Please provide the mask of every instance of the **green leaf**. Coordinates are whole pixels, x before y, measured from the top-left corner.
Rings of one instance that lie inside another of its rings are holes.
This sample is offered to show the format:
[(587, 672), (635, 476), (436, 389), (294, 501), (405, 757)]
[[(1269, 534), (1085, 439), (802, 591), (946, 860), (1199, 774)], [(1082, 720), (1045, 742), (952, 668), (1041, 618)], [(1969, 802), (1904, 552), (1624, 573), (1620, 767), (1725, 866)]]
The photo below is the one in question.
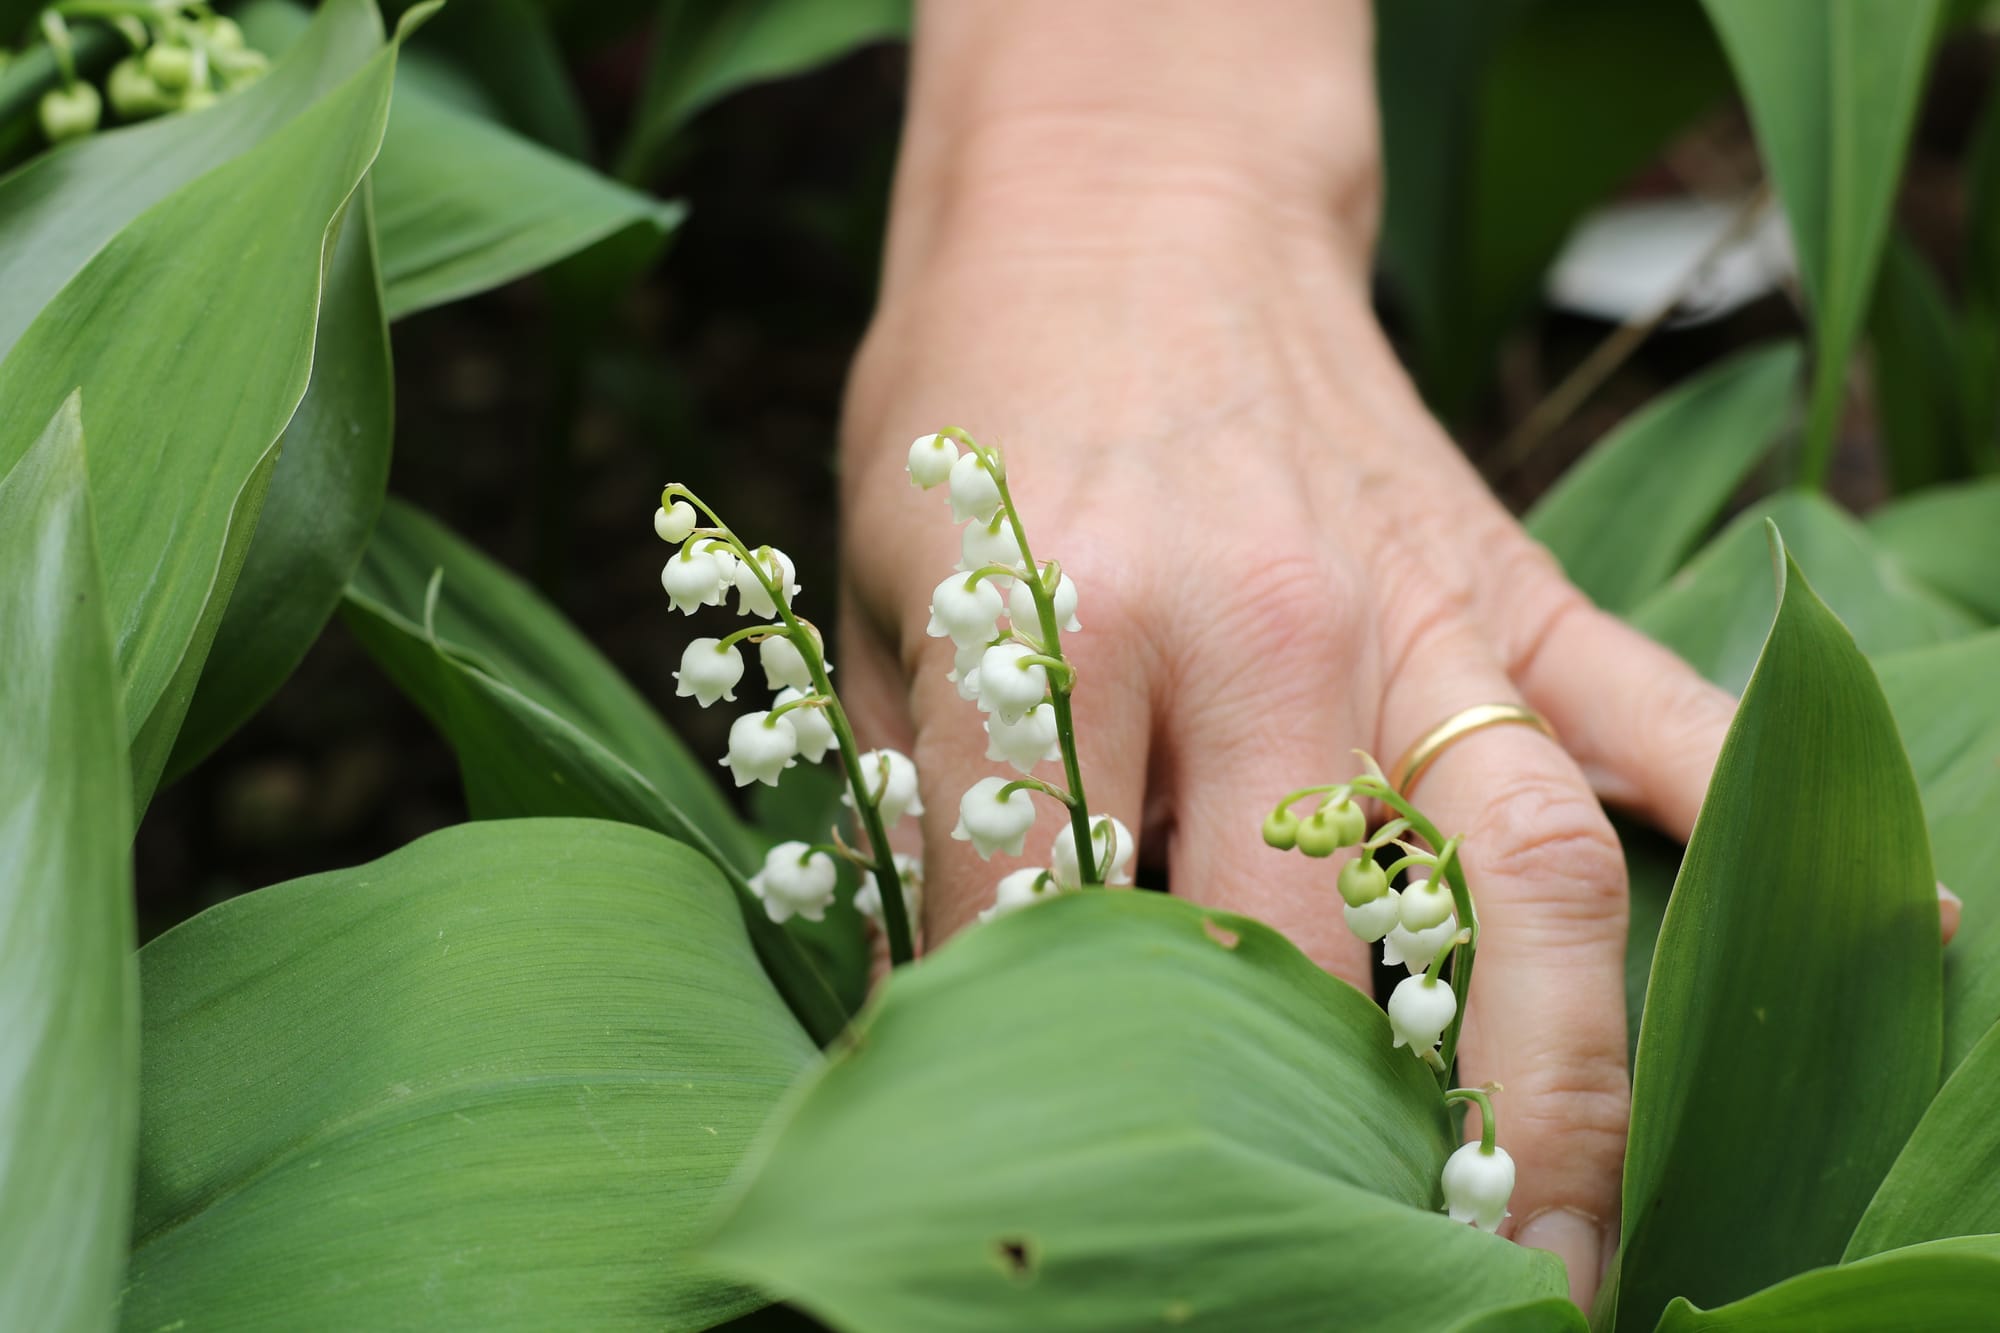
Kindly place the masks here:
[(1785, 208), (1813, 321), (1815, 362), (1804, 467), (1809, 481), (1823, 480), (1842, 403), (1850, 355), (1866, 315), (1939, 16), (1938, 0), (1704, 0), (1743, 89), (1764, 163)]
[(1150, 893), (1073, 894), (959, 936), (918, 967), (895, 974), (848, 1044), (802, 1090), (746, 1176), (705, 1257), (843, 1329), (1051, 1330), (1170, 1326), (1248, 1332), (1323, 1323), (1350, 1330), (1427, 1328), (1564, 1290), (1558, 1263), (1448, 1220), (1436, 1211), (1438, 1172), (1453, 1140), (1433, 1076), (1406, 1051), (1393, 1050), (1382, 1010), (1314, 966), (1267, 926)]
[(1872, 383), (1880, 417), (1884, 460), (1896, 491), (1907, 492), (1964, 474), (1969, 443), (1960, 386), (1962, 333), (1936, 275), (1923, 255), (1902, 234), (1892, 234), (1886, 250), (1869, 319), (1868, 335), (1873, 353)]
[(1488, 378), (1499, 339), (1535, 296), (1538, 281), (1577, 219), (1653, 157), (1668, 138), (1727, 91), (1727, 74), (1715, 41), (1693, 0), (1397, 0), (1376, 5), (1387, 190), (1381, 259), (1408, 322), (1418, 376), (1428, 399), (1449, 417), (1459, 415)]
[(1626, 956), (1626, 1003), (1629, 1054), (1636, 1055), (1654, 953), (1673, 885), (1681, 863), (1682, 849), (1676, 841), (1623, 817), (1613, 819), (1625, 856), (1628, 878), (1628, 922)]
[(2000, 1068), (2000, 1024), (1993, 1027), (1946, 1082), (1896, 1160), (1854, 1232), (1843, 1257), (1849, 1261), (1923, 1241), (2000, 1232), (2000, 1192), (1993, 1187), (2000, 1174)]
[(1588, 1333), (1588, 1324), (1579, 1308), (1566, 1297), (1550, 1297), (1483, 1313), (1451, 1327), (1451, 1333)]
[(116, 677), (96, 558), (77, 395), (72, 395), (0, 484), (0, 731), (7, 751), (0, 767), (0, 1012), (8, 1016), (0, 1052), (0, 1328), (70, 1333), (110, 1327), (129, 1223), (137, 1108), (137, 992), (130, 959), (134, 933), (128, 848), (133, 819)]
[(1875, 543), (1859, 522), (1819, 495), (1793, 491), (1752, 506), (1697, 555), (1673, 580), (1630, 613), (1631, 623), (1680, 654), (1707, 677), (1733, 692), (1740, 692), (1755, 663), (1772, 610), (1763, 526), (1767, 519), (1779, 524), (1794, 558), (1867, 653), (1880, 653), (1963, 637), (1979, 629), (1977, 620), (1920, 585)]
[(1529, 532), (1558, 556), (1571, 580), (1605, 609), (1624, 613), (1665, 583), (1772, 445), (1789, 415), (1801, 358), (1796, 345), (1785, 343), (1741, 353), (1658, 398), (1609, 433), (1541, 499), (1525, 519)]
[(2000, 622), (2000, 478), (1930, 489), (1889, 504), (1868, 517), (1867, 528), (1879, 546), (1922, 582), (1990, 622)]
[(1983, 1236), (1933, 1243), (1890, 1252), (1853, 1264), (1806, 1273), (1723, 1308), (1702, 1312), (1685, 1300), (1674, 1300), (1658, 1327), (1658, 1333), (1875, 1333), (1890, 1329), (1920, 1329), (1927, 1333), (1989, 1333), (1993, 1326), (1993, 1292), (2000, 1287), (2000, 1237)]
[(592, 156), (587, 118), (554, 39), (545, 5), (532, 0), (483, 0), (475, 5), (449, 6), (427, 25), (407, 57), (403, 78), (415, 81), (447, 69), (461, 81), (468, 79), (498, 120), (564, 156), (586, 161)]
[(185, 772), (252, 715), (293, 671), (338, 605), (345, 583), (358, 563), (383, 503), (390, 463), (393, 385), (368, 186), (365, 181), (340, 228), (326, 281), (308, 388), (284, 433), (259, 522), (167, 768), (171, 777)]
[(643, 179), (656, 163), (659, 152), (685, 120), (710, 103), (748, 85), (789, 76), (831, 60), (862, 44), (905, 36), (910, 24), (910, 0), (664, 0), (659, 9), (647, 80), (630, 139), (621, 156), (620, 175), (629, 180)]
[(270, 137), (164, 199), (104, 244), (28, 327), (0, 367), (0, 397), (10, 408), (0, 427), (0, 467), (10, 466), (28, 447), (31, 420), (45, 420), (75, 387), (83, 387), (92, 422), (91, 486), (109, 612), (124, 689), (124, 715), (133, 739), (133, 781), (142, 805), (160, 775), (249, 542), (283, 429), (304, 393), (310, 369), (329, 226), (361, 179), (379, 142), (394, 63), (391, 47)]
[(372, 864), (284, 884), (227, 901), (150, 943), (139, 955), (145, 1007), (139, 1190), (123, 1319), (125, 1328), (283, 1329), (700, 1329), (761, 1302), (756, 1295), (691, 1270), (681, 1255), (695, 1222), (792, 1079), (813, 1060), (812, 1047), (761, 975), (726, 886), (703, 857), (645, 830), (586, 820), (492, 822), (444, 830)]
[(1875, 662), (1921, 787), (1937, 877), (1960, 894), (1966, 905), (1959, 932), (1944, 954), (1944, 1070), (1954, 1068), (2000, 1017), (2000, 882), (1994, 872), (2000, 861), (2000, 701), (2000, 630), (1958, 642), (1884, 657)]
[(1917, 787), (1887, 702), (1851, 636), (1807, 584), (1772, 532), (1779, 584), (1779, 610), (1720, 757), (1660, 930), (1637, 1053), (1622, 1208), (1625, 1231), (1617, 1262), (1616, 1329), (1648, 1329), (1675, 1295), (1709, 1303), (1735, 1299), (1801, 1270), (1836, 1260), (1863, 1209), (1936, 1088), (1940, 1042), (1938, 915)]
[(847, 1011), (787, 933), (770, 921), (742, 875), (759, 858), (758, 842), (735, 817), (709, 775), (614, 668), (570, 625), (530, 589), (419, 512), (391, 500), (344, 601), (343, 618), (372, 655), (454, 745), (474, 817), (581, 815), (644, 825), (705, 850), (734, 885), (754, 942), (776, 985), (817, 1039), (830, 1041), (846, 1023)]

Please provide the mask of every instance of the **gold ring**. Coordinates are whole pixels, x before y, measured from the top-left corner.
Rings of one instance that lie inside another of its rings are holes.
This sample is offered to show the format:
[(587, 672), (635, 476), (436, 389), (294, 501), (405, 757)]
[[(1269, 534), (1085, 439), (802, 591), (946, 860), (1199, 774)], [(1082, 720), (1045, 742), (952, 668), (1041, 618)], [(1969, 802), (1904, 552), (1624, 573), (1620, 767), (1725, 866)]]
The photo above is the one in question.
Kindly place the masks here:
[(1507, 724), (1525, 725), (1554, 740), (1554, 730), (1541, 715), (1522, 705), (1510, 703), (1488, 703), (1471, 706), (1455, 713), (1423, 735), (1406, 750), (1387, 774), (1390, 786), (1405, 797), (1410, 796), (1421, 777), (1452, 743), (1485, 728)]

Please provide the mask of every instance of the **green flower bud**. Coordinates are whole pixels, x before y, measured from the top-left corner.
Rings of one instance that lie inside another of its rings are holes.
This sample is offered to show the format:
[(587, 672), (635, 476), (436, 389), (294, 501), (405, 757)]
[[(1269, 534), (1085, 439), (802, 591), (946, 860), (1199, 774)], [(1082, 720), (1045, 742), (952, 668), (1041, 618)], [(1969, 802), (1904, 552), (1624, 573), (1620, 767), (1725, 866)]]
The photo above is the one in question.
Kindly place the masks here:
[(241, 29), (233, 20), (220, 15), (208, 17), (200, 21), (200, 27), (213, 53), (237, 52), (245, 49), (245, 39)]
[(1366, 817), (1359, 805), (1350, 798), (1334, 806), (1326, 812), (1329, 820), (1333, 823), (1339, 838), (1339, 845), (1348, 846), (1359, 844), (1365, 839), (1367, 832)]
[(70, 88), (52, 88), (43, 95), (38, 105), (38, 120), (45, 137), (52, 144), (87, 135), (97, 128), (102, 115), (102, 97), (93, 85), (82, 81)]
[(1322, 811), (1316, 811), (1299, 824), (1296, 841), (1298, 850), (1308, 856), (1319, 858), (1327, 857), (1343, 845), (1335, 822)]
[(217, 99), (217, 94), (207, 87), (196, 86), (186, 89), (180, 96), (179, 109), (186, 112), (198, 111), (212, 105)]
[(150, 47), (144, 57), (145, 71), (161, 89), (168, 93), (177, 93), (189, 88), (194, 81), (195, 63), (194, 52), (186, 46), (161, 43)]
[(1276, 809), (1268, 815), (1262, 826), (1262, 836), (1267, 845), (1280, 850), (1290, 850), (1296, 846), (1299, 826), (1298, 818), (1287, 809)]
[(1364, 853), (1343, 866), (1338, 878), (1338, 889), (1344, 901), (1351, 907), (1360, 908), (1383, 897), (1389, 890), (1388, 879), (1383, 869), (1371, 856)]
[(111, 104), (122, 119), (135, 120), (159, 114), (175, 105), (145, 70), (140, 57), (132, 56), (119, 61), (112, 69), (107, 79), (106, 88)]
[(246, 50), (215, 52), (212, 63), (227, 87), (232, 89), (248, 85), (263, 76), (269, 70), (269, 60), (260, 51)]

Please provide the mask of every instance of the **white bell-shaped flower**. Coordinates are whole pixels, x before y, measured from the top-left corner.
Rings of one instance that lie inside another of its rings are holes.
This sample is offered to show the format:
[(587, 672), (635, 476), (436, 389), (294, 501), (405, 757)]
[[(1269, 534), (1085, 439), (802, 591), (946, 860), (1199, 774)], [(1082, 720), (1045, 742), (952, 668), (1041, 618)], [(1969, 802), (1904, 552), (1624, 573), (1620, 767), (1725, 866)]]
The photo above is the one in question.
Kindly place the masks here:
[(1376, 943), (1398, 926), (1398, 892), (1392, 888), (1381, 896), (1358, 906), (1342, 904), (1343, 917), (1350, 931), (1366, 943)]
[(756, 781), (776, 787), (781, 772), (794, 765), (798, 749), (798, 738), (789, 714), (773, 717), (769, 711), (757, 711), (739, 717), (731, 726), (727, 754), (719, 763), (731, 769), (736, 786), (743, 787)]
[[(778, 613), (776, 604), (755, 571), (741, 561), (733, 561), (732, 580), (739, 596), (738, 614), (774, 619)], [(795, 566), (789, 557), (775, 548), (763, 547), (751, 555), (772, 583), (776, 585), (787, 608), (792, 605), (800, 589), (795, 574)]]
[(1005, 515), (996, 513), (989, 521), (968, 523), (962, 533), (960, 570), (969, 571), (993, 565), (1019, 568), (1022, 563), (1020, 548), (1014, 532)]
[(1012, 724), (1046, 699), (1048, 692), (1047, 671), (1041, 664), (1024, 660), (1034, 655), (1034, 648), (1019, 643), (1005, 642), (987, 648), (981, 658), (977, 688), (977, 705), (981, 711), (992, 714), (1005, 723)]
[(775, 634), (762, 640), (758, 647), (759, 661), (769, 688), (776, 690), (788, 687), (803, 691), (813, 689), (812, 677), (805, 658), (789, 636)]
[(656, 509), (654, 524), (657, 536), (671, 544), (679, 544), (687, 539), (697, 525), (697, 513), (685, 500), (675, 500), (672, 504)]
[(1479, 1142), (1469, 1142), (1456, 1149), (1442, 1169), (1441, 1183), (1448, 1213), (1452, 1221), (1467, 1222), (1484, 1231), (1493, 1232), (1508, 1215), (1507, 1206), (1516, 1178), (1515, 1165), (1510, 1155), (1496, 1144), (1490, 1151), (1483, 1150)]
[(977, 920), (983, 924), (1012, 913), (1039, 901), (1056, 896), (1062, 891), (1042, 868), (1031, 867), (1010, 872), (997, 883), (994, 904), (980, 913)]
[(988, 644), (984, 643), (975, 643), (956, 647), (953, 670), (947, 673), (947, 679), (955, 683), (960, 697), (966, 701), (976, 703), (978, 696), (979, 663)]
[(968, 588), (968, 575), (955, 572), (938, 584), (933, 593), (926, 632), (929, 637), (949, 637), (960, 648), (988, 643), (996, 637), (1004, 600), (990, 580), (981, 580)]
[(929, 489), (946, 481), (960, 453), (956, 442), (941, 434), (935, 433), (920, 437), (913, 442), (908, 453), (907, 469), (914, 485), (922, 489)]
[[(1136, 841), (1127, 827), (1113, 816), (1099, 814), (1090, 820), (1090, 833), (1093, 856), (1100, 883), (1107, 885), (1122, 885), (1132, 883), (1132, 866), (1136, 852)], [(1076, 848), (1073, 822), (1065, 822), (1052, 843), (1050, 854), (1050, 871), (1057, 885), (1065, 890), (1083, 887), (1083, 880)]]
[(1435, 1047), (1457, 1012), (1457, 1001), (1450, 985), (1445, 980), (1416, 975), (1401, 981), (1392, 993), (1387, 1005), (1388, 1018), (1394, 1037), (1392, 1047), (1409, 1046), (1414, 1053), (1420, 1054)]
[(959, 821), (950, 835), (956, 840), (971, 842), (982, 859), (989, 859), (998, 851), (1011, 856), (1020, 854), (1035, 818), (1035, 806), (1026, 790), (1004, 792), (1009, 779), (996, 776), (980, 779), (967, 791), (961, 801)]
[(672, 674), (677, 683), (676, 697), (694, 697), (704, 709), (719, 700), (734, 700), (734, 688), (743, 676), (745, 667), (741, 654), (734, 645), (725, 645), (717, 638), (707, 637), (693, 640), (684, 651), (680, 669)]
[[(1039, 643), (1043, 639), (1041, 623), (1028, 582), (1025, 578), (1016, 581), (1008, 596), (1008, 610), (1011, 623), (1017, 632)], [(1076, 586), (1067, 573), (1061, 575), (1055, 588), (1050, 594), (1055, 620), (1060, 631), (1075, 632), (1082, 628), (1076, 616), (1078, 598)]]
[(969, 519), (989, 522), (1000, 508), (1001, 500), (998, 485), (977, 454), (967, 452), (955, 461), (949, 471), (950, 500), (955, 521), (963, 522)]
[(1418, 933), (1432, 929), (1453, 916), (1455, 907), (1451, 892), (1440, 877), (1410, 881), (1400, 895), (1399, 923), (1407, 932)]
[(690, 544), (668, 559), (662, 571), (661, 583), (675, 609), (690, 615), (701, 606), (719, 604), (723, 595), (724, 565), (709, 551)]
[[(794, 728), (799, 756), (808, 763), (818, 763), (837, 743), (836, 735), (824, 709), (819, 707), (798, 707), (785, 712), (781, 718)], [(809, 692), (793, 687), (787, 687), (775, 695), (774, 708), (803, 699)]]
[(1458, 926), (1455, 912), (1437, 925), (1421, 931), (1411, 931), (1400, 924), (1400, 907), (1399, 903), (1399, 921), (1389, 929), (1384, 938), (1384, 964), (1388, 966), (1403, 965), (1413, 974), (1425, 970), (1437, 954), (1457, 932)]
[(1005, 723), (996, 717), (987, 719), (985, 725), (989, 740), (986, 759), (1008, 762), (1021, 773), (1028, 774), (1039, 763), (1061, 758), (1057, 723), (1052, 706), (1044, 702), (1031, 708), (1014, 723)]
[[(876, 803), (885, 826), (893, 826), (906, 815), (923, 815), (924, 808), (919, 797), (919, 774), (914, 762), (900, 752), (888, 749), (865, 751), (858, 759), (859, 769), (863, 777), (863, 788)], [(854, 809), (852, 788), (842, 793), (842, 803)]]
[[(919, 858), (896, 853), (893, 860), (902, 888), (906, 919), (913, 923), (920, 918), (923, 884), (922, 862)], [(882, 925), (882, 900), (877, 876), (871, 871), (863, 873), (853, 901), (855, 908), (861, 915)]]
[(762, 902), (771, 921), (781, 923), (795, 915), (814, 922), (823, 921), (825, 909), (833, 902), (837, 875), (835, 863), (827, 853), (814, 850), (805, 842), (787, 841), (776, 845), (767, 852), (762, 869), (748, 880), (749, 886)]

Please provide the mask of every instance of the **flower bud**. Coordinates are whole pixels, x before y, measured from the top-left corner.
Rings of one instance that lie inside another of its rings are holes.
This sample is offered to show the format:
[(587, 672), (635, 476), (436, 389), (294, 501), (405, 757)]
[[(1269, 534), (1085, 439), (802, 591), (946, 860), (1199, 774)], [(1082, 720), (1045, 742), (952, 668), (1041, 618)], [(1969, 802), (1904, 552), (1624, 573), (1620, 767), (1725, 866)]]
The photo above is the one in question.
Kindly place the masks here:
[(1515, 1183), (1515, 1165), (1510, 1155), (1496, 1144), (1489, 1152), (1477, 1142), (1463, 1144), (1449, 1157), (1442, 1171), (1441, 1183), (1449, 1216), (1454, 1221), (1471, 1223), (1479, 1229), (1493, 1233), (1508, 1214), (1506, 1206)]
[(1431, 929), (1453, 917), (1455, 906), (1450, 889), (1439, 879), (1435, 877), (1410, 881), (1400, 895), (1399, 923), (1404, 929), (1415, 934)]
[(121, 60), (113, 66), (106, 80), (106, 91), (113, 108), (122, 119), (130, 121), (157, 115), (171, 109), (174, 103), (146, 72), (140, 57), (132, 56)]
[[(859, 756), (858, 764), (862, 779), (862, 788), (876, 804), (885, 826), (894, 826), (905, 814), (921, 815), (925, 812), (919, 796), (919, 775), (915, 764), (906, 756), (894, 750), (881, 749), (865, 752)], [(842, 802), (850, 808), (855, 806), (852, 788), (842, 793)]]
[(1408, 1046), (1416, 1054), (1435, 1048), (1445, 1030), (1457, 1013), (1456, 998), (1448, 982), (1419, 975), (1408, 977), (1397, 985), (1388, 1002), (1387, 1012), (1394, 1039), (1392, 1047)]
[(1013, 724), (1048, 697), (1047, 670), (1042, 664), (1025, 661), (1035, 653), (1026, 645), (1008, 642), (987, 648), (980, 661), (977, 705), (981, 711), (993, 714), (1004, 723)]
[(731, 726), (727, 754), (719, 763), (731, 769), (736, 786), (743, 787), (756, 781), (776, 787), (781, 772), (794, 765), (799, 741), (789, 714), (774, 718), (768, 710), (741, 715)]
[(1412, 974), (1424, 971), (1446, 944), (1457, 932), (1458, 924), (1455, 912), (1436, 925), (1421, 931), (1410, 931), (1400, 924), (1400, 909), (1398, 922), (1391, 927), (1384, 938), (1384, 966), (1404, 965)]
[(971, 842), (982, 859), (989, 859), (996, 851), (1012, 856), (1020, 854), (1035, 818), (1035, 807), (1028, 792), (1020, 790), (1004, 792), (1009, 780), (995, 776), (981, 779), (967, 791), (961, 801), (960, 818), (951, 835), (955, 840)]
[(1358, 906), (1343, 904), (1342, 911), (1344, 920), (1351, 932), (1365, 943), (1374, 943), (1384, 938), (1397, 925), (1397, 892), (1393, 889), (1389, 889), (1380, 897)]
[(775, 690), (788, 687), (803, 691), (813, 689), (812, 675), (804, 656), (788, 635), (775, 634), (762, 640), (758, 646), (759, 661), (769, 688)]
[(777, 844), (767, 852), (762, 869), (748, 880), (751, 889), (763, 903), (771, 920), (780, 924), (795, 914), (813, 923), (823, 920), (826, 907), (833, 902), (838, 869), (829, 855), (802, 842), (789, 841)]
[(174, 43), (162, 42), (153, 45), (146, 51), (143, 60), (145, 71), (161, 89), (170, 94), (185, 92), (195, 81), (195, 52), (187, 46)]
[(70, 88), (52, 88), (43, 94), (37, 106), (38, 121), (45, 137), (52, 145), (87, 135), (97, 128), (102, 114), (102, 99), (97, 89), (87, 82), (79, 81)]
[(705, 708), (720, 700), (734, 700), (734, 688), (743, 676), (745, 668), (741, 655), (734, 645), (724, 645), (716, 637), (694, 639), (684, 651), (680, 670), (672, 673), (677, 684), (676, 697), (694, 697), (700, 706)]
[(936, 433), (917, 438), (909, 448), (907, 468), (913, 484), (922, 489), (929, 489), (947, 481), (959, 456), (958, 444), (946, 436)]
[[(752, 615), (769, 619), (778, 616), (778, 608), (757, 572), (740, 560), (734, 561), (733, 582), (739, 596), (738, 615)], [(751, 553), (751, 557), (778, 589), (784, 604), (789, 608), (801, 589), (796, 581), (794, 564), (784, 553), (773, 548), (764, 547)]]
[(989, 580), (982, 580), (968, 588), (968, 575), (954, 573), (938, 584), (933, 593), (926, 632), (929, 637), (949, 637), (960, 648), (987, 644), (996, 637), (1003, 603), (1000, 593)]
[[(1091, 847), (1098, 877), (1095, 883), (1106, 885), (1130, 884), (1132, 880), (1131, 866), (1136, 852), (1136, 841), (1127, 827), (1113, 816), (1099, 814), (1090, 820)], [(1084, 884), (1076, 848), (1073, 822), (1065, 822), (1052, 843), (1050, 872), (1057, 886), (1065, 890), (1081, 888)]]
[(723, 569), (713, 553), (689, 545), (668, 559), (662, 571), (661, 582), (673, 606), (684, 614), (691, 614), (701, 606), (719, 604), (723, 595)]
[(1021, 773), (1028, 774), (1040, 763), (1061, 758), (1057, 723), (1052, 706), (1043, 702), (1030, 709), (1012, 725), (992, 716), (984, 722), (989, 740), (986, 757), (991, 760), (1008, 762)]
[(969, 523), (963, 530), (959, 568), (967, 572), (991, 565), (1020, 567), (1022, 563), (1020, 548), (1011, 526), (1004, 515), (996, 513), (990, 521)]
[(669, 505), (656, 509), (654, 520), (656, 533), (662, 540), (672, 544), (677, 544), (688, 539), (697, 525), (697, 514), (693, 507), (684, 500), (676, 500)]
[(1280, 850), (1290, 850), (1296, 847), (1300, 821), (1288, 808), (1278, 808), (1267, 815), (1262, 827), (1262, 836), (1267, 845)]
[[(1361, 854), (1343, 865), (1338, 877), (1337, 885), (1339, 893), (1348, 906), (1357, 908), (1379, 900), (1390, 891), (1386, 872), (1365, 849)], [(1389, 924), (1396, 924), (1393, 918)]]
[[(1024, 636), (1038, 643), (1042, 641), (1042, 627), (1028, 580), (1024, 578), (1015, 582), (1008, 596), (1009, 617), (1014, 629)], [(1054, 618), (1060, 631), (1075, 632), (1082, 628), (1076, 616), (1078, 597), (1076, 586), (1067, 573), (1061, 575), (1055, 588), (1050, 594)]]
[(183, 112), (199, 111), (213, 105), (217, 98), (215, 91), (202, 84), (196, 84), (189, 87), (179, 94), (178, 109)]
[(973, 519), (985, 522), (992, 520), (1002, 505), (997, 482), (978, 454), (968, 452), (954, 461), (949, 472), (950, 499), (955, 521), (962, 522)]
[(997, 884), (994, 904), (980, 913), (977, 920), (983, 924), (1012, 913), (1041, 900), (1057, 896), (1061, 891), (1043, 869), (1030, 867), (1014, 871), (1003, 877)]
[[(902, 887), (906, 920), (913, 922), (920, 918), (923, 884), (922, 862), (917, 858), (896, 852), (892, 858)], [(877, 877), (872, 870), (863, 873), (853, 900), (854, 907), (861, 915), (881, 925), (883, 905)]]
[(244, 34), (238, 24), (227, 16), (211, 15), (199, 20), (199, 26), (211, 49), (216, 52), (231, 52), (246, 50)]
[(262, 52), (250, 49), (215, 52), (212, 57), (213, 65), (229, 89), (244, 87), (262, 77), (269, 70), (270, 62)]
[[(797, 741), (799, 756), (809, 763), (818, 763), (828, 751), (837, 745), (837, 737), (822, 707), (798, 707), (785, 712), (781, 717), (793, 727)], [(808, 697), (806, 691), (789, 687), (777, 692), (774, 701), (774, 708)]]

